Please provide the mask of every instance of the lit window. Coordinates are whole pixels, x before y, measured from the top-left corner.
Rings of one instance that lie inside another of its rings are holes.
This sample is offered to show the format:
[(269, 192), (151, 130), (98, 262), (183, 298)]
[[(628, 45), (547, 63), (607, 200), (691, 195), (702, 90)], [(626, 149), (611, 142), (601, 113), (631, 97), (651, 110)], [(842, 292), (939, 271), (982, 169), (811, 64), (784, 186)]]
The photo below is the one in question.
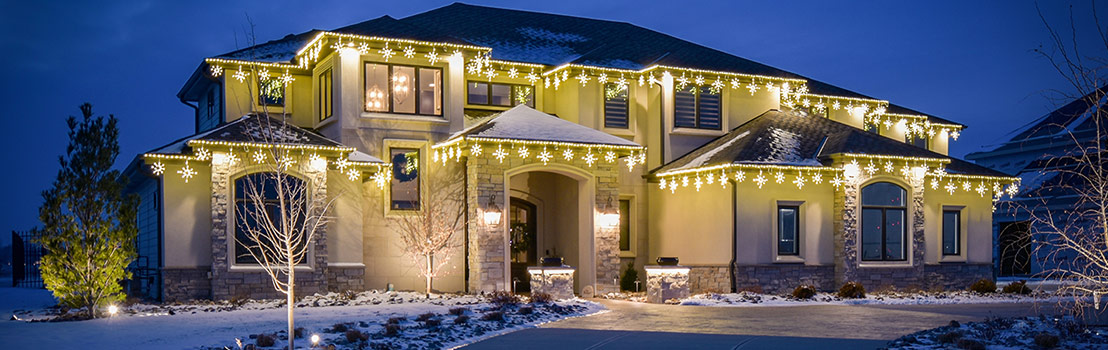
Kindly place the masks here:
[(676, 127), (721, 130), (721, 97), (719, 93), (712, 93), (711, 88), (706, 86), (701, 87), (690, 85), (682, 89), (677, 89), (675, 93), (674, 114)]
[(442, 69), (370, 63), (365, 63), (365, 112), (387, 112), (405, 114), (432, 115), (438, 116), (442, 114)]
[[(278, 247), (283, 246), (284, 242), (278, 242), (267, 239), (271, 235), (263, 234), (252, 234), (251, 232), (266, 232), (264, 226), (280, 226), (283, 220), (282, 208), (290, 207), (292, 203), (303, 200), (295, 196), (303, 193), (296, 190), (304, 185), (301, 179), (288, 175), (282, 175), (282, 181), (278, 181), (278, 174), (270, 172), (246, 174), (235, 180), (235, 209), (235, 238), (234, 263), (239, 264), (257, 264), (256, 256), (261, 256), (263, 246)], [(293, 221), (298, 223), (303, 221), (303, 216)], [(301, 239), (297, 239), (304, 244), (308, 244)], [(282, 199), (281, 194), (287, 197)]]
[(886, 182), (879, 182), (866, 186), (861, 190), (862, 204), (861, 229), (862, 235), (862, 260), (871, 261), (901, 261), (906, 260), (906, 244), (905, 240), (906, 224), (906, 191), (899, 186)]
[(271, 106), (280, 107), (284, 105), (284, 101), (285, 89), (284, 85), (280, 79), (273, 77), (271, 77), (263, 81), (258, 81), (259, 93), (258, 100), (260, 105), (265, 106)]
[(534, 91), (531, 86), (523, 85), (491, 83), (471, 81), (467, 83), (467, 103), (471, 105), (480, 105), (510, 107), (522, 104), (534, 107)]
[(620, 128), (624, 129), (628, 128), (628, 89), (626, 85), (612, 84), (604, 84), (604, 115), (605, 127), (612, 128)]
[(960, 224), (960, 211), (956, 210), (943, 210), (942, 227), (942, 251), (943, 255), (960, 255), (960, 241), (961, 237)]
[(408, 148), (394, 148), (390, 150), (390, 156), (392, 167), (392, 178), (390, 183), (391, 205), (391, 209), (398, 210), (420, 210), (420, 205), (419, 150)]
[(777, 251), (777, 255), (799, 255), (799, 206), (778, 206)]
[(631, 238), (630, 225), (631, 219), (630, 200), (619, 200), (620, 224), (620, 251), (631, 251)]
[(332, 69), (328, 69), (320, 74), (318, 81), (319, 87), (319, 104), (320, 108), (319, 113), (319, 119), (324, 120), (332, 116), (332, 102), (333, 90)]

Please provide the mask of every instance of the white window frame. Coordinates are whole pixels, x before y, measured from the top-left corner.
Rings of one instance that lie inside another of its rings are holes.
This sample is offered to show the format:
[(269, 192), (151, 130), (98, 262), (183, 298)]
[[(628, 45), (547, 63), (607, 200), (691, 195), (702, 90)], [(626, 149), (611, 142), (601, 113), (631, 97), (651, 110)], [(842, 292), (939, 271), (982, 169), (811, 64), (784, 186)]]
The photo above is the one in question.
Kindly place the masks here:
[[(805, 262), (805, 253), (804, 255), (805, 241), (806, 221), (803, 215), (806, 211), (805, 201), (797, 200), (776, 200), (771, 211), (771, 247), (773, 254), (773, 263), (801, 263)], [(797, 220), (797, 255), (781, 255), (778, 253), (779, 223), (779, 208), (784, 206), (793, 207), (798, 207)]]

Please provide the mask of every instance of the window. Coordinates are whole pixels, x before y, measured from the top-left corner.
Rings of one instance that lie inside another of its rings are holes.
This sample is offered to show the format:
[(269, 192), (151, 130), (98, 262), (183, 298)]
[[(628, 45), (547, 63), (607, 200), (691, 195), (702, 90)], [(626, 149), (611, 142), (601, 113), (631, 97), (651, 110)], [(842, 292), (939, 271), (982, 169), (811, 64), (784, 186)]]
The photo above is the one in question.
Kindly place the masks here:
[(467, 103), (471, 105), (481, 105), (509, 107), (524, 104), (534, 108), (534, 91), (531, 86), (523, 85), (492, 83), (473, 81), (467, 82)]
[(410, 148), (391, 148), (390, 155), (393, 176), (390, 183), (391, 209), (396, 210), (420, 210), (419, 150)]
[(865, 123), (864, 128), (865, 131), (872, 133), (876, 135), (880, 135), (880, 127), (878, 124), (874, 123)]
[(778, 206), (777, 251), (777, 255), (799, 255), (799, 206)]
[(284, 106), (284, 100), (285, 90), (284, 85), (280, 79), (274, 78), (267, 78), (266, 80), (258, 82), (258, 89), (259, 95), (258, 97), (259, 105), (280, 107)]
[(437, 116), (442, 115), (442, 69), (370, 63), (365, 63), (364, 87), (365, 93), (365, 112), (387, 112), (405, 114), (432, 115)]
[(862, 261), (902, 261), (906, 260), (905, 224), (906, 220), (906, 191), (899, 186), (886, 182), (879, 182), (866, 186), (861, 190), (862, 204), (861, 229), (862, 233)]
[(619, 200), (620, 224), (620, 251), (631, 251), (631, 238), (630, 225), (631, 219), (630, 200), (622, 199), (624, 200)]
[(320, 108), (319, 113), (319, 120), (324, 120), (332, 116), (332, 104), (333, 88), (332, 71), (330, 68), (320, 74), (318, 83), (319, 85), (319, 104)]
[(206, 107), (207, 115), (209, 118), (215, 115), (215, 89), (211, 88), (208, 92), (206, 100)]
[(960, 255), (960, 241), (961, 237), (960, 226), (960, 211), (956, 210), (944, 210), (942, 214), (942, 255)]
[[(234, 263), (239, 264), (259, 264), (254, 257), (261, 254), (262, 246), (275, 246), (283, 243), (265, 239), (269, 235), (261, 234), (251, 234), (251, 232), (266, 232), (257, 231), (270, 224), (279, 225), (282, 220), (282, 204), (287, 208), (291, 203), (303, 199), (296, 197), (284, 198), (284, 204), (279, 196), (279, 192), (291, 196), (296, 194), (295, 188), (302, 188), (303, 182), (298, 178), (287, 175), (279, 182), (276, 173), (267, 172), (244, 175), (234, 181), (235, 204), (234, 210), (235, 218), (235, 226)], [(305, 218), (299, 217), (296, 222), (300, 222)], [(257, 236), (261, 241), (255, 240)], [(278, 188), (279, 183), (282, 189)]]
[(612, 84), (604, 84), (604, 119), (605, 127), (627, 129), (629, 125), (628, 118), (628, 89), (627, 85)]
[(721, 97), (718, 92), (713, 93), (708, 86), (700, 87), (690, 84), (686, 87), (675, 91), (675, 127), (721, 130)]
[(926, 149), (928, 148), (929, 140), (925, 137), (921, 135), (906, 135), (906, 142), (915, 146)]

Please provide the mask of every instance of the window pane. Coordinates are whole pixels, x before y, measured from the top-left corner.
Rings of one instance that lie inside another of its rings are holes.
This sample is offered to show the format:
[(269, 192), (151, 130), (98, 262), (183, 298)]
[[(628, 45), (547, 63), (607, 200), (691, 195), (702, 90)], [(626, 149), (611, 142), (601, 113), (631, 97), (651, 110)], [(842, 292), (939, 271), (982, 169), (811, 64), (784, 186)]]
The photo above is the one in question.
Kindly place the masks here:
[(490, 103), (488, 103), (492, 105), (503, 106), (511, 106), (511, 98), (512, 100), (511, 91), (511, 85), (499, 84), (492, 84), (491, 90)]
[(960, 253), (960, 233), (960, 212), (956, 211), (943, 211), (942, 230), (942, 251), (944, 255), (956, 255)]
[(721, 99), (719, 94), (714, 94), (710, 92), (710, 87), (705, 86), (701, 88), (699, 99), (699, 128), (710, 129), (721, 129), (720, 119), (721, 111)]
[(605, 127), (614, 128), (628, 128), (628, 90), (627, 86), (622, 86), (615, 84), (604, 84), (604, 113)]
[(332, 115), (332, 70), (328, 69), (321, 74), (319, 78), (319, 104), (320, 108), (319, 112), (320, 120), (326, 119)]
[(676, 127), (683, 127), (694, 128), (697, 126), (696, 121), (696, 105), (695, 86), (690, 86), (685, 89), (678, 89), (675, 93), (675, 118), (674, 122)]
[(780, 207), (778, 210), (778, 255), (798, 255), (798, 208), (794, 207)]
[(395, 148), (390, 151), (393, 174), (391, 181), (391, 208), (402, 210), (418, 210), (420, 205), (419, 200), (420, 196), (419, 189), (419, 149)]
[(415, 94), (415, 67), (393, 66), (391, 79), (392, 91), (393, 112), (400, 113), (416, 113)]
[(905, 207), (905, 190), (897, 185), (885, 182), (880, 182), (869, 185), (862, 189), (861, 193), (862, 197), (862, 204), (868, 206), (882, 206)]
[(470, 82), (467, 84), (468, 98), (468, 103), (473, 104), (489, 104), (488, 88), (488, 84), (480, 82)]
[(517, 85), (513, 87), (513, 105), (518, 105), (523, 104), (533, 108), (534, 106), (534, 89), (530, 86)]
[(441, 79), (441, 70), (421, 68), (419, 71), (419, 92), (420, 114), (429, 115), (440, 115), (442, 110)]
[(928, 140), (924, 137), (917, 135), (907, 136), (905, 141), (917, 147), (924, 148), (926, 149), (928, 146)]
[(885, 226), (886, 233), (885, 248), (886, 260), (905, 260), (905, 244), (904, 240), (905, 228), (905, 211), (900, 209), (887, 209), (885, 213)]
[(620, 220), (620, 251), (631, 251), (630, 224), (630, 200), (619, 200)]
[[(264, 227), (281, 227), (283, 214), (280, 208), (279, 194), (283, 193), (288, 197), (285, 204), (302, 203), (304, 193), (294, 190), (303, 185), (300, 179), (290, 176), (284, 177), (283, 191), (279, 191), (276, 174), (272, 173), (256, 173), (243, 176), (235, 180), (234, 234), (235, 238), (235, 249), (232, 253), (236, 264), (257, 264), (251, 251), (257, 255), (261, 255), (261, 246), (272, 247), (276, 243), (264, 238), (269, 232), (264, 230)], [(293, 226), (303, 225), (305, 218), (301, 212), (300, 217), (294, 219)], [(260, 241), (255, 241), (251, 232), (259, 232)], [(252, 197), (250, 193), (260, 193), (262, 198)], [(308, 243), (300, 239), (301, 246)], [(297, 263), (304, 263), (304, 259)]]
[(882, 209), (863, 209), (861, 226), (862, 238), (862, 260), (882, 260), (882, 230), (883, 226), (882, 219)]
[(389, 88), (388, 73), (388, 66), (386, 65), (367, 63), (365, 67), (365, 110), (372, 112), (387, 112), (389, 109), (388, 86)]
[(269, 77), (265, 80), (258, 82), (259, 95), (258, 99), (259, 105), (270, 106), (283, 106), (285, 88), (281, 80), (274, 77)]

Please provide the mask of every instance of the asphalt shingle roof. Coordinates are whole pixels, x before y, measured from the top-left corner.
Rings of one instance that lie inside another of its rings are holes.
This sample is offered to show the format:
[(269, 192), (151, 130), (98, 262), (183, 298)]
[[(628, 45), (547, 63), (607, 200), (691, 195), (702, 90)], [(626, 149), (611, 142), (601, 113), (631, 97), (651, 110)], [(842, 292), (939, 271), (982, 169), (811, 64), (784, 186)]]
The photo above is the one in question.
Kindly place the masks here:
[(497, 139), (560, 142), (637, 147), (642, 147), (634, 142), (545, 113), (536, 110), (526, 105), (519, 105), (508, 110), (491, 117), (486, 121), (454, 134), (447, 141), (461, 137), (473, 137)]
[(831, 165), (830, 155), (846, 153), (947, 159), (951, 161), (945, 168), (951, 173), (996, 176), (1009, 176), (996, 171), (872, 133), (822, 117), (810, 116), (798, 111), (770, 110), (697, 149), (655, 170), (656, 172), (732, 163), (820, 166)]

